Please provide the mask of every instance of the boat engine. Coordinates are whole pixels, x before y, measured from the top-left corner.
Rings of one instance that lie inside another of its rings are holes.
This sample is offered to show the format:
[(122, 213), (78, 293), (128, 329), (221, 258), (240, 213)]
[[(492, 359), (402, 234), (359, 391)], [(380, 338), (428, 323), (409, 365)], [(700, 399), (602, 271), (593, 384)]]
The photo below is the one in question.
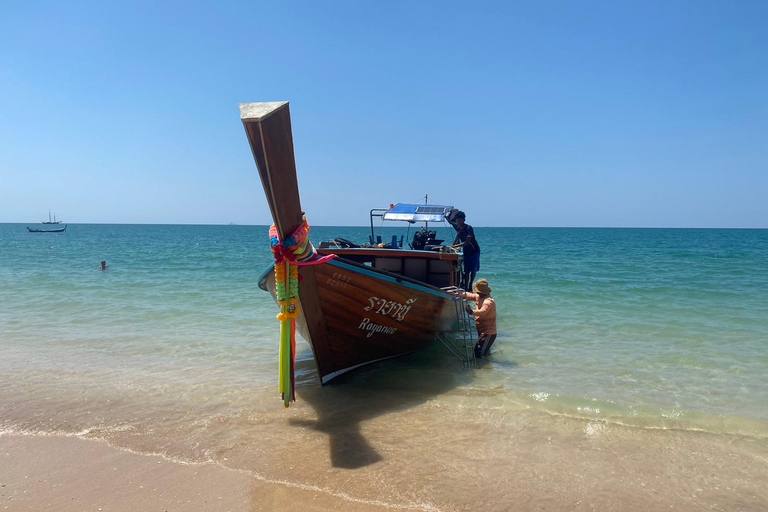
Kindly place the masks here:
[(411, 246), (415, 250), (433, 250), (433, 248), (438, 247), (442, 244), (443, 240), (436, 239), (436, 232), (431, 230), (422, 229), (414, 234), (413, 240)]

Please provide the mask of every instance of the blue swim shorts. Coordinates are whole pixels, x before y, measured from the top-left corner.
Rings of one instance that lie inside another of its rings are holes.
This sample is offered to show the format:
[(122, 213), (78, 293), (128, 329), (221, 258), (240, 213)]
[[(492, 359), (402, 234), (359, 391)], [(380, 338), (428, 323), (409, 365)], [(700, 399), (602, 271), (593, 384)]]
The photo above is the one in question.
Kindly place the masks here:
[(467, 273), (473, 272), (477, 273), (480, 269), (480, 253), (472, 253), (470, 254), (463, 254), (463, 260), (464, 272)]

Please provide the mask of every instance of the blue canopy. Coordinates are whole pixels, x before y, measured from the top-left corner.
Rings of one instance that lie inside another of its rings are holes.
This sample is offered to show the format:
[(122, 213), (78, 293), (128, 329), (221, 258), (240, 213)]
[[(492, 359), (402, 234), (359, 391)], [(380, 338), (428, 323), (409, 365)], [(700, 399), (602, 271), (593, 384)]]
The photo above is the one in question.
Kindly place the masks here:
[(383, 214), (383, 220), (417, 222), (441, 222), (445, 220), (445, 216), (454, 206), (426, 204), (414, 204), (398, 203), (392, 207)]

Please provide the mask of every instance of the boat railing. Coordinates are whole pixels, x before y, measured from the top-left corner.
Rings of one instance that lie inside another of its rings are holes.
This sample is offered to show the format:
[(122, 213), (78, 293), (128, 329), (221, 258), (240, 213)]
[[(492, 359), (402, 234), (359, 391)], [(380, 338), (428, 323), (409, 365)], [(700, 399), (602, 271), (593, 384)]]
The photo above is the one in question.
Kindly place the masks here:
[(462, 362), (465, 368), (469, 368), (476, 365), (475, 353), (474, 349), (476, 344), (476, 339), (474, 333), (474, 318), (466, 311), (468, 303), (464, 295), (465, 290), (454, 286), (442, 287), (442, 290), (452, 296), (455, 310), (456, 320), (454, 327), (451, 331), (441, 332), (436, 334), (436, 338), (456, 357)]

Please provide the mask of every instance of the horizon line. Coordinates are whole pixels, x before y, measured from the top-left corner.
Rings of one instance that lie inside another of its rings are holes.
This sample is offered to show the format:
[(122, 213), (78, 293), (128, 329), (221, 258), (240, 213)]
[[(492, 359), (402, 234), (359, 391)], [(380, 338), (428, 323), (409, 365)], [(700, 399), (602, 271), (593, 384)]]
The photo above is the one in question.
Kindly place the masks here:
[[(585, 226), (494, 226), (472, 225), (476, 228), (499, 229), (701, 229), (714, 230), (718, 229), (741, 230), (766, 230), (768, 227), (749, 227), (727, 226), (723, 227), (705, 226)], [(133, 223), (117, 222), (72, 222), (68, 223), (62, 222), (61, 225), (87, 225), (142, 226), (213, 226), (236, 227), (269, 227), (271, 224), (249, 224), (227, 223), (168, 223), (146, 222)], [(354, 225), (314, 224), (313, 227), (358, 228), (370, 228), (370, 224), (362, 225)], [(42, 223), (0, 222), (0, 225), (38, 225)], [(399, 226), (391, 225), (385, 226), (379, 225), (377, 227), (395, 228)]]

